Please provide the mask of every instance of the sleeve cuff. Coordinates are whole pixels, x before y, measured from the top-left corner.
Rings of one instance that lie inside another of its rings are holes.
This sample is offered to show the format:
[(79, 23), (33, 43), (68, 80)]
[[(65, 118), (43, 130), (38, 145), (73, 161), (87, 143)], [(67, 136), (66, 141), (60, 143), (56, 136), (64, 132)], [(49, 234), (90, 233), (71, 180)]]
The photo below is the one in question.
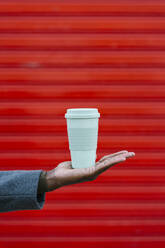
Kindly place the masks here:
[(35, 190), (36, 188), (35, 195), (35, 199), (34, 199), (35, 201), (36, 209), (42, 209), (44, 205), (45, 201), (45, 195), (46, 193), (44, 192), (40, 193), (39, 194), (37, 190), (38, 190), (39, 181), (40, 177), (43, 172), (44, 171), (40, 170), (37, 172), (36, 170), (36, 180), (37, 184)]

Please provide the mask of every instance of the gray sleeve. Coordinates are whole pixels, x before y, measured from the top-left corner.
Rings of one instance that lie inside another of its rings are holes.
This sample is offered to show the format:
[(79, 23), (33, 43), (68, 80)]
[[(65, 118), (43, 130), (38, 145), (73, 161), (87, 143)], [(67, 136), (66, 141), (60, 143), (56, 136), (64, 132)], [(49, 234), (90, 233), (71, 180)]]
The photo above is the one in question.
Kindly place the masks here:
[(40, 176), (42, 170), (16, 170), (10, 171), (12, 170), (8, 171), (0, 171), (0, 212), (4, 212), (20, 210), (25, 210), (42, 209), (45, 201), (45, 193), (37, 194), (38, 185)]

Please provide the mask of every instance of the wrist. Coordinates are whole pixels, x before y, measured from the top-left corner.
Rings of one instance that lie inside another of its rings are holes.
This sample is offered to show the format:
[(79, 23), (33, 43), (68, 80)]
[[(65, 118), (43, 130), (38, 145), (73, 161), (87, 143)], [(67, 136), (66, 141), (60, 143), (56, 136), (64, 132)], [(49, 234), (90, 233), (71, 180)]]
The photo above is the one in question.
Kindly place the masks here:
[(40, 175), (38, 186), (38, 188), (37, 193), (40, 194), (46, 192), (48, 192), (49, 191), (47, 179), (46, 174), (47, 176), (47, 171), (42, 171)]
[(47, 192), (49, 192), (59, 188), (62, 186), (59, 182), (58, 178), (56, 176), (55, 170), (57, 169), (52, 169), (54, 170), (47, 171), (46, 176), (45, 174), (47, 187)]

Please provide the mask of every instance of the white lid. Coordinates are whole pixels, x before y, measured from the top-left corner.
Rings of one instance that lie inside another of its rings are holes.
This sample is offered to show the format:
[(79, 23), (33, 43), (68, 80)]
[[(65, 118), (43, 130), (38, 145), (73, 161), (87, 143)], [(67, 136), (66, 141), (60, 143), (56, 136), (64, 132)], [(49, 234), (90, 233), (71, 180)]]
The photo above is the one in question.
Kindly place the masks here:
[(97, 108), (74, 108), (70, 109), (67, 109), (67, 113), (65, 114), (65, 118), (98, 118), (100, 117), (100, 113), (99, 113)]

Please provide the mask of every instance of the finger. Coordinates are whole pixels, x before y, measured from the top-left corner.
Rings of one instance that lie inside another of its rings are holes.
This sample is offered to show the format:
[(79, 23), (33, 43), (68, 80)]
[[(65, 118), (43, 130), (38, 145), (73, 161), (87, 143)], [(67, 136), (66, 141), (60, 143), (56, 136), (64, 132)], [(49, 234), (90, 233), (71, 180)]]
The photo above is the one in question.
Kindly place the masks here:
[(96, 174), (98, 171), (98, 175), (99, 174), (106, 170), (114, 165), (124, 161), (127, 159), (125, 158), (129, 158), (135, 156), (135, 153), (133, 152), (127, 152), (129, 153), (124, 153), (115, 157), (109, 158), (100, 163), (96, 165)]
[(126, 160), (126, 157), (122, 156), (124, 155), (119, 155), (114, 157), (113, 157), (109, 159), (107, 159), (100, 163), (95, 166), (96, 167), (95, 174), (99, 175), (100, 174), (106, 170), (114, 165), (115, 165)]
[(135, 153), (133, 152), (130, 152), (122, 154), (125, 158), (129, 158), (135, 156)]
[(122, 150), (122, 151), (112, 154), (107, 155), (101, 158), (98, 162), (101, 162), (108, 158), (110, 158), (121, 154), (128, 153), (128, 151), (126, 150)]
[[(119, 154), (115, 156), (121, 156), (119, 155), (126, 157), (124, 158), (129, 158), (135, 155), (135, 153), (134, 152), (130, 152), (127, 151), (122, 153), (117, 153)], [(105, 159), (104, 158), (104, 162), (106, 159), (110, 159), (116, 157), (114, 156), (110, 157), (112, 156), (108, 157)]]

